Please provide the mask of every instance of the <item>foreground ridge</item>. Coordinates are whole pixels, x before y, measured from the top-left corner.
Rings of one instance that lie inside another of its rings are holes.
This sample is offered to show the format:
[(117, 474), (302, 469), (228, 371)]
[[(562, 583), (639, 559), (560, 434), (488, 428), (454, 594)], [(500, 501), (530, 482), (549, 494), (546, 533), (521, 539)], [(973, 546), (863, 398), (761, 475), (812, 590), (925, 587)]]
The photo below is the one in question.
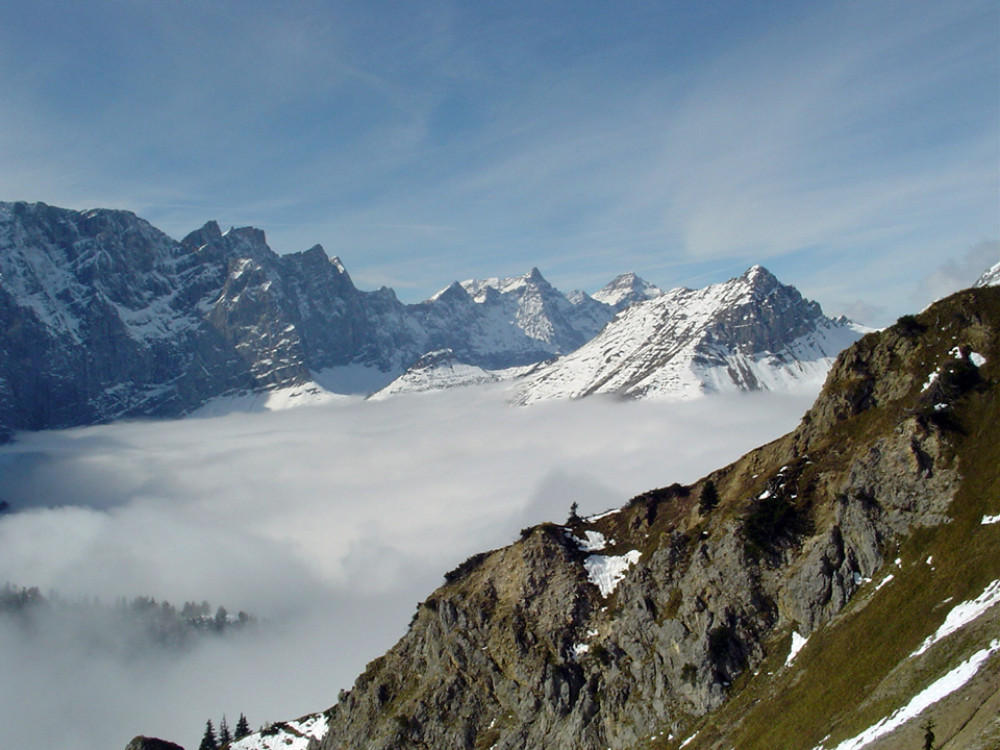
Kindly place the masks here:
[(348, 748), (803, 748), (919, 746), (921, 723), (932, 718), (944, 747), (995, 748), (1000, 732), (995, 720), (1000, 657), (995, 628), (1000, 572), (998, 385), (1000, 378), (1000, 289), (984, 288), (959, 293), (880, 333), (868, 334), (839, 357), (817, 401), (796, 430), (689, 486), (674, 485), (642, 494), (614, 513), (525, 529), (519, 542), (474, 556), (446, 576), (446, 583), (419, 605), (408, 634), (372, 663), (332, 708), (319, 714), (327, 726), (316, 746), (325, 750)]

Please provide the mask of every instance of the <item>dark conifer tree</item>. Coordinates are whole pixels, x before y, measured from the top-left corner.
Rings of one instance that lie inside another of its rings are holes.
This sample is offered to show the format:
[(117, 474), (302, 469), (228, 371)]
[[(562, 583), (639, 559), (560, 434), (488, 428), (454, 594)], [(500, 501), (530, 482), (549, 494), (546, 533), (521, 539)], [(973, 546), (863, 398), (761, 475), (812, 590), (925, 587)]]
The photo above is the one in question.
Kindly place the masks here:
[(699, 510), (702, 515), (707, 514), (717, 506), (719, 499), (717, 489), (712, 481), (708, 480), (703, 487), (700, 497), (699, 506)]
[(220, 747), (223, 747), (233, 740), (225, 715), (224, 714), (220, 722), (218, 743)]
[(199, 750), (218, 750), (218, 744), (213, 725), (210, 719), (206, 723), (206, 727), (203, 737), (199, 746)]
[(250, 728), (247, 720), (244, 714), (241, 713), (235, 727), (235, 739), (238, 740), (250, 734)]
[(933, 730), (935, 726), (933, 719), (928, 719), (921, 727), (924, 731), (924, 750), (934, 750), (934, 746), (935, 736)]

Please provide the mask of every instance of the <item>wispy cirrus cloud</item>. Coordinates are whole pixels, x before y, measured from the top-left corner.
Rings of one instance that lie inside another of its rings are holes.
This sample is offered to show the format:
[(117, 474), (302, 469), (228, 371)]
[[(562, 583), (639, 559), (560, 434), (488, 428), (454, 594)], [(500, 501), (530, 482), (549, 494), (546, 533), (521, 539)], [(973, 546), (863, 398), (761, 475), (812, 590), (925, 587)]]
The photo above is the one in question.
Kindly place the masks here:
[(75, 207), (103, 204), (131, 208), (178, 237), (209, 219), (264, 227), (278, 251), (300, 250), (321, 241), (362, 282), (405, 281), (404, 295), (415, 302), (456, 278), (520, 273), (537, 265), (558, 285), (593, 290), (621, 271), (636, 270), (664, 287), (735, 265), (765, 262), (783, 278), (831, 297), (820, 300), (835, 308), (877, 300), (892, 315), (903, 311), (918, 282), (950, 254), (1000, 234), (996, 219), (998, 140), (996, 6), (989, 2), (808, 3), (795, 8), (674, 4), (625, 9), (557, 4), (474, 8), (442, 2), (404, 8), (380, 5), (299, 3), (295, 9), (261, 5), (259, 4), (39, 3), (19, 8), (0, 32), (0, 58), (13, 73), (0, 82), (0, 191), (10, 198), (42, 199)]

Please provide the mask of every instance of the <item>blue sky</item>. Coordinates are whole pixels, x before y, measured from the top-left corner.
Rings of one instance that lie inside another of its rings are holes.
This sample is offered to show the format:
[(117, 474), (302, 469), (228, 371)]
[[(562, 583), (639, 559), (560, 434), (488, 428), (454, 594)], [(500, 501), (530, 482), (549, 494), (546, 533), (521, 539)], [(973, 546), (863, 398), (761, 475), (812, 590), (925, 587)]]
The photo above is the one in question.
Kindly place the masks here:
[(536, 265), (558, 288), (595, 290), (615, 275), (631, 269), (660, 286), (702, 286), (761, 263), (833, 312), (880, 325), (970, 281), (1000, 257), (1000, 46), (997, 2), (758, 2), (490, 2), (201, 2), (141, 0), (13, 1), (0, 13), (0, 198), (66, 206), (128, 208), (178, 239), (207, 221), (262, 227), (276, 252), (303, 250), (318, 242), (343, 260), (360, 288), (391, 285), (406, 302), (422, 299), (455, 279), (519, 274)]

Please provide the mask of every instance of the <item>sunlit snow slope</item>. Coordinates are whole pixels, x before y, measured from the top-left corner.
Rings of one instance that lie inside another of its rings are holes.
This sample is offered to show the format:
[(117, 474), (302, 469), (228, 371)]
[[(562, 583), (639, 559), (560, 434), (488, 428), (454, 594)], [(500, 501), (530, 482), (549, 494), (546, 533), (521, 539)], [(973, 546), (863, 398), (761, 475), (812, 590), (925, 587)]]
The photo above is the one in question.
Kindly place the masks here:
[(684, 399), (717, 392), (819, 388), (836, 355), (868, 330), (847, 320), (826, 318), (817, 303), (805, 300), (793, 287), (782, 284), (763, 267), (754, 266), (738, 278), (698, 290), (679, 288), (623, 311), (592, 341), (568, 355), (532, 368), (518, 388), (514, 403), (523, 404), (554, 398), (576, 398), (594, 394), (612, 394), (632, 398)]

